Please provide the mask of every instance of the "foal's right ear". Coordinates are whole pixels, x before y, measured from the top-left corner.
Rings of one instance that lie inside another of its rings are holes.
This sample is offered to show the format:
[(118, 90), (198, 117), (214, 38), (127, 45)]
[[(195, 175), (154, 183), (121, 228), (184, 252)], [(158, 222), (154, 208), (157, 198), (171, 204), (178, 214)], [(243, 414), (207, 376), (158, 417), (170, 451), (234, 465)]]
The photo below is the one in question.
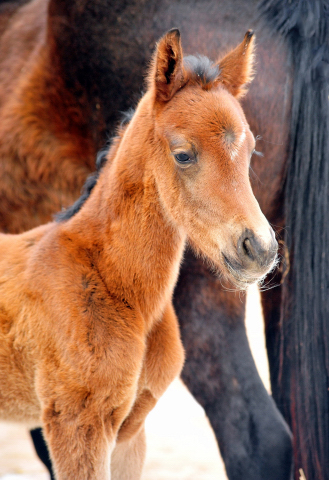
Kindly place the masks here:
[(159, 41), (154, 55), (153, 64), (149, 77), (149, 84), (155, 88), (156, 99), (159, 101), (166, 102), (170, 100), (177, 91), (183, 86), (184, 82), (183, 56), (180, 37), (180, 33), (178, 29), (172, 29), (165, 34)]
[(253, 67), (254, 63), (254, 42), (255, 38), (253, 30), (249, 30), (245, 35), (243, 41), (234, 49), (225, 56), (219, 63), (220, 74), (218, 78), (231, 94), (237, 98), (241, 98), (247, 91), (247, 85), (252, 79), (254, 75)]

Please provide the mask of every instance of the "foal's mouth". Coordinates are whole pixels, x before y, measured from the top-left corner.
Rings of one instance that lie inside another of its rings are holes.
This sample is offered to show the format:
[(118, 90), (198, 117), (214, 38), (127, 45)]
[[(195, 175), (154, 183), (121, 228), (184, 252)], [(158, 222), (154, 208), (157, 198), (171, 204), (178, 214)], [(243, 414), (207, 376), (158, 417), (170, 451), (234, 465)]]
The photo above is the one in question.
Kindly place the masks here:
[(229, 273), (228, 277), (234, 285), (238, 288), (243, 290), (247, 289), (251, 285), (257, 283), (261, 283), (264, 279), (277, 265), (277, 261), (275, 258), (273, 261), (264, 272), (264, 267), (261, 271), (254, 269), (246, 269), (240, 262), (235, 259), (227, 257), (223, 252), (222, 254), (223, 260), (228, 273)]

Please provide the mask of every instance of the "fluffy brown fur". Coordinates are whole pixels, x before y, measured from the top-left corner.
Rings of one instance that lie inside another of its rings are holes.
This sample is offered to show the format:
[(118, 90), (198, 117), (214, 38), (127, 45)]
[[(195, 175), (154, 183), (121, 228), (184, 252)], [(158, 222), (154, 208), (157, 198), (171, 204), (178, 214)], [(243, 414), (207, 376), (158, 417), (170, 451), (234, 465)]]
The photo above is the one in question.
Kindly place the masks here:
[[(248, 176), (248, 166), (254, 142), (241, 108), (233, 96), (221, 85), (221, 76), (211, 89), (205, 89), (191, 81), (183, 66), (179, 32), (173, 29), (158, 44), (149, 80), (149, 89), (140, 102), (133, 118), (109, 155), (113, 157), (103, 168), (96, 186), (79, 212), (67, 221), (48, 224), (16, 236), (0, 234), (0, 410), (2, 418), (43, 426), (56, 474), (57, 480), (110, 479), (109, 465), (111, 460), (111, 480), (140, 479), (145, 450), (143, 426), (146, 415), (181, 369), (184, 357), (177, 322), (171, 300), (187, 236), (216, 266), (234, 274), (232, 265), (240, 265), (239, 274), (247, 283), (264, 275), (273, 264), (276, 249), (271, 231), (251, 191)], [(253, 47), (245, 38), (242, 56), (237, 49), (226, 57), (227, 62), (249, 62)], [(229, 146), (223, 132), (227, 125), (238, 140)], [(189, 152), (192, 161), (180, 163), (176, 157), (183, 152)], [(259, 250), (249, 244), (252, 237), (258, 239)], [(220, 75), (225, 75), (225, 65), (219, 65)], [(234, 79), (242, 87), (246, 79)], [(245, 245), (239, 250), (241, 235)]]
[(14, 12), (1, 36), (0, 71), (1, 94), (0, 99), (1, 118), (0, 127), (0, 175), (1, 179), (0, 194), (0, 230), (9, 233), (18, 233), (49, 221), (51, 214), (68, 206), (78, 197), (86, 177), (94, 168), (94, 160), (97, 150), (95, 133), (90, 124), (97, 121), (90, 110), (85, 94), (77, 84), (73, 88), (65, 83), (65, 75), (58, 59), (52, 27), (48, 18), (48, 3), (43, 0), (33, 0)]

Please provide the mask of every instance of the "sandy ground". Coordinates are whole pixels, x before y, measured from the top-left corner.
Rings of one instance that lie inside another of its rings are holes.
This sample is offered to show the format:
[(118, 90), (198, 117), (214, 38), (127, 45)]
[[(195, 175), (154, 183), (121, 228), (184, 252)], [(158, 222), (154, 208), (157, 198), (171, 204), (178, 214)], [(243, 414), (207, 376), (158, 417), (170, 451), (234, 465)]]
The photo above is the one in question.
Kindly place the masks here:
[[(147, 418), (146, 426), (148, 450), (143, 480), (227, 480), (224, 467), (220, 457), (213, 433), (203, 410), (195, 401), (181, 382), (177, 379), (167, 391)], [(34, 453), (33, 448), (26, 429), (18, 425), (4, 423), (0, 423), (0, 480), (49, 480), (48, 475)], [(247, 312), (246, 320), (249, 339), (256, 363), (265, 385), (269, 388), (268, 366), (265, 352), (262, 320), (257, 288), (252, 288), (248, 295)]]

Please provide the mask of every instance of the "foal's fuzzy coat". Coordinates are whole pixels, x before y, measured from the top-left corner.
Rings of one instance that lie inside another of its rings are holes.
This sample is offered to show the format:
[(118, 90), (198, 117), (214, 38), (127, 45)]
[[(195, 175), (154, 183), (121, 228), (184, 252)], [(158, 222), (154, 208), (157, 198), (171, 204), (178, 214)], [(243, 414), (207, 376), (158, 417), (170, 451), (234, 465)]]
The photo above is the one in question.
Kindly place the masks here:
[[(132, 120), (110, 151), (110, 159), (103, 168), (96, 186), (82, 208), (67, 221), (47, 224), (22, 235), (0, 235), (0, 413), (3, 418), (43, 426), (58, 480), (110, 479), (109, 462), (112, 480), (136, 480), (140, 478), (145, 452), (144, 421), (147, 414), (182, 367), (184, 356), (171, 300), (187, 235), (197, 247), (219, 267), (227, 268), (226, 259), (231, 269), (241, 261), (239, 276), (254, 281), (266, 273), (273, 263), (274, 246), (269, 227), (252, 194), (248, 178), (248, 168), (253, 139), (240, 106), (233, 96), (239, 96), (250, 79), (253, 43), (251, 34), (214, 69), (217, 73), (209, 79), (189, 69), (189, 62), (184, 66), (178, 30), (173, 30), (160, 40), (149, 77), (149, 89), (141, 101)], [(265, 261), (251, 262), (250, 251), (238, 252), (238, 240), (247, 229), (259, 237), (265, 250), (270, 252)]]

